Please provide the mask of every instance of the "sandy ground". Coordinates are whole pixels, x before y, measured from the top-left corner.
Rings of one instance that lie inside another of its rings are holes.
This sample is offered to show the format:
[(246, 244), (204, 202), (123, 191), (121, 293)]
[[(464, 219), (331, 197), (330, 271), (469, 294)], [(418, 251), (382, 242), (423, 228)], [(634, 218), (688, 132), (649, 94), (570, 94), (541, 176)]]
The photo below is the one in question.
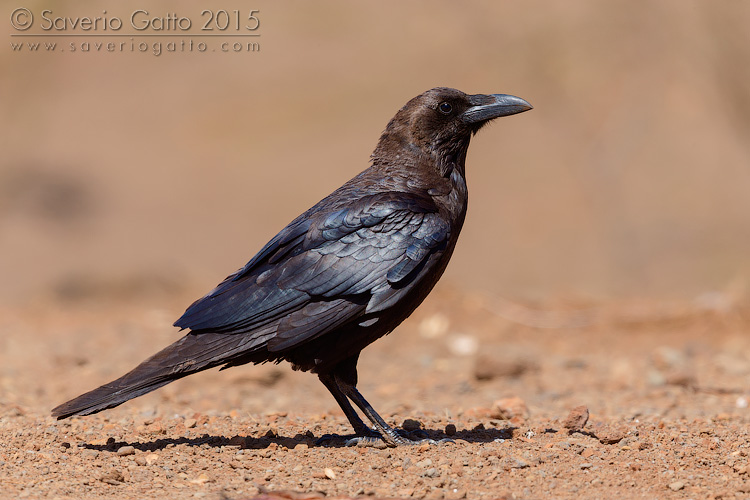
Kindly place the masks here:
[(397, 331), (366, 349), (360, 363), (360, 389), (391, 424), (417, 428), (432, 439), (452, 438), (453, 442), (386, 449), (344, 447), (342, 441), (315, 444), (324, 433), (350, 433), (347, 421), (316, 377), (278, 365), (249, 366), (198, 374), (102, 414), (57, 422), (48, 415), (50, 407), (119, 375), (174, 338), (167, 325), (180, 311), (180, 298), (156, 300), (163, 309), (103, 302), (40, 303), (25, 310), (3, 310), (0, 340), (5, 355), (0, 381), (4, 396), (0, 409), (0, 480), (4, 498), (250, 498), (260, 494), (437, 498), (743, 498), (750, 494), (748, 447), (750, 348), (748, 311), (724, 295), (705, 296), (684, 304), (635, 301), (610, 304), (575, 302), (520, 306), (442, 287)]

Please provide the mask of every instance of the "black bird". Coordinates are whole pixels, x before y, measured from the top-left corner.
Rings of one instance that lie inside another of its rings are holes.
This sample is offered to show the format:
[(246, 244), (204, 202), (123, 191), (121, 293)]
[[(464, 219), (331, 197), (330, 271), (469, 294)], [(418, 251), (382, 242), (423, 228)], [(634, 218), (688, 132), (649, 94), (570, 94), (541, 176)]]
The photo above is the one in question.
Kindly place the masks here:
[[(224, 368), (250, 363), (289, 361), (294, 369), (315, 372), (345, 413), (357, 436), (351, 443), (377, 443), (382, 439), (389, 446), (412, 443), (389, 426), (356, 389), (358, 356), (364, 347), (395, 329), (424, 300), (446, 268), (465, 218), (467, 206), (465, 162), (470, 139), (484, 124), (498, 117), (524, 112), (533, 107), (523, 99), (508, 95), (468, 95), (451, 88), (434, 88), (410, 100), (389, 122), (370, 159), (372, 165), (291, 222), (242, 267), (205, 296), (193, 303), (173, 325), (190, 331), (185, 336), (148, 359), (126, 375), (51, 410), (59, 420), (75, 415), (87, 415), (111, 408), (193, 373), (217, 366)], [(350, 400), (371, 420), (374, 430), (361, 421)]]

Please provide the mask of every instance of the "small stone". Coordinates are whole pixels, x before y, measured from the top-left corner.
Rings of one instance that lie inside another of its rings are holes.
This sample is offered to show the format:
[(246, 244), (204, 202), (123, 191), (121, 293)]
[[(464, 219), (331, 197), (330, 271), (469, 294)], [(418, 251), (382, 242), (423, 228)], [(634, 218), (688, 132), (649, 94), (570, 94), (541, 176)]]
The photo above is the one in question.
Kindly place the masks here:
[(422, 475), (422, 476), (430, 478), (432, 478), (436, 477), (440, 475), (438, 469), (433, 467), (425, 471)]
[(211, 480), (205, 473), (201, 473), (198, 477), (190, 481), (190, 483), (197, 484), (204, 484), (208, 482), (211, 482)]
[(451, 488), (453, 489), (447, 489), (445, 493), (445, 500), (461, 500), (466, 498), (468, 493), (466, 489)]
[(594, 449), (590, 448), (585, 448), (581, 453), (581, 457), (584, 458), (588, 458), (592, 456), (596, 453)]
[(509, 455), (504, 458), (501, 462), (501, 466), (506, 470), (515, 469), (522, 469), (527, 468), (531, 465), (521, 458), (515, 457)]
[(137, 465), (141, 466), (145, 466), (147, 463), (146, 458), (142, 455), (137, 455), (134, 460)]
[(135, 448), (132, 446), (122, 446), (124, 447), (120, 447), (117, 451), (117, 455), (120, 456), (126, 456), (135, 454)]
[(529, 416), (529, 411), (524, 401), (518, 397), (506, 397), (498, 400), (494, 402), (489, 416), (497, 419), (510, 420), (514, 418), (527, 419)]
[(124, 481), (124, 476), (119, 470), (113, 469), (103, 474), (99, 478), (99, 480), (107, 484), (116, 485), (121, 485)]
[(336, 477), (336, 475), (334, 471), (333, 470), (329, 468), (325, 468), (324, 471), (324, 475), (329, 479), (334, 480)]
[(294, 447), (295, 450), (305, 450), (309, 448), (309, 445), (305, 443), (296, 443)]
[(489, 355), (481, 354), (477, 358), (474, 370), (474, 375), (477, 380), (491, 380), (497, 378), (515, 378), (519, 377), (527, 372), (535, 370), (536, 366), (530, 360), (518, 359), (504, 359)]
[(192, 428), (196, 427), (197, 423), (197, 420), (194, 418), (189, 418), (184, 421), (185, 428)]
[(431, 459), (428, 458), (415, 463), (417, 464), (414, 464), (419, 467), (424, 468), (431, 466), (433, 463)]
[(279, 436), (278, 432), (278, 428), (272, 427), (267, 430), (267, 431), (264, 436), (268, 438), (276, 438)]
[(678, 491), (683, 489), (685, 485), (682, 481), (674, 481), (667, 486), (673, 491)]
[[(609, 445), (618, 443), (627, 436), (628, 430), (625, 426), (619, 425), (606, 425), (602, 428), (597, 430), (597, 434), (596, 435), (602, 444), (609, 444)], [(633, 447), (627, 447), (627, 449), (631, 449)]]
[(420, 421), (412, 419), (405, 419), (402, 425), (402, 429), (407, 432), (411, 432), (422, 428), (422, 424)]
[(155, 453), (151, 453), (145, 457), (146, 463), (148, 466), (152, 465), (158, 461), (159, 459), (159, 455)]
[(594, 464), (586, 462), (588, 463), (581, 463), (579, 467), (584, 470), (593, 467), (593, 465)]
[(448, 436), (453, 436), (456, 434), (457, 430), (455, 425), (453, 424), (447, 424), (445, 427), (445, 434)]
[(575, 432), (582, 431), (588, 421), (589, 415), (589, 411), (585, 404), (572, 409), (562, 424), (564, 428), (568, 429), (571, 432)]

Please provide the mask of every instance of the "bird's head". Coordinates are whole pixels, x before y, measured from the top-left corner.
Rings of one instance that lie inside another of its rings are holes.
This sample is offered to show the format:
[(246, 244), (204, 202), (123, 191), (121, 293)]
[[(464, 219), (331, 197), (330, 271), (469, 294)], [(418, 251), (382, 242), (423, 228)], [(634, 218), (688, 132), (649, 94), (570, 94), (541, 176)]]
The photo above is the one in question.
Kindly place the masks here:
[(387, 126), (373, 155), (374, 161), (392, 151), (404, 149), (431, 156), (439, 167), (443, 176), (450, 171), (450, 164), (463, 165), (470, 138), (484, 125), (495, 118), (516, 114), (532, 109), (531, 105), (523, 99), (507, 94), (468, 95), (456, 89), (439, 87), (431, 89), (412, 99), (397, 113)]

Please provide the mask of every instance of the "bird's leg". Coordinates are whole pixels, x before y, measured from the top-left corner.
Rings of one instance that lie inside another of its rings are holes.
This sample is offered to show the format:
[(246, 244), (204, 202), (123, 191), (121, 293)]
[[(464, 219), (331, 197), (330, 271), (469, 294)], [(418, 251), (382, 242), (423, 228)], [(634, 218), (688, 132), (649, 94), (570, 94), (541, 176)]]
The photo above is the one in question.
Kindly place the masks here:
[[(403, 444), (411, 444), (412, 442), (399, 434), (385, 422), (369, 403), (363, 397), (356, 388), (358, 379), (357, 366), (359, 353), (340, 362), (330, 375), (337, 390), (344, 401), (343, 403), (334, 392), (335, 397), (354, 427), (358, 436), (347, 441), (347, 445), (382, 446), (383, 444), (394, 447)], [(352, 407), (347, 398), (351, 400), (365, 415), (372, 423), (376, 431), (366, 427)], [(362, 425), (367, 431), (362, 433), (357, 430), (358, 425)], [(350, 415), (350, 411), (359, 423), (355, 426), (355, 422)]]
[[(364, 398), (359, 392), (354, 385), (348, 384), (339, 380), (338, 383), (344, 394), (357, 405), (373, 424), (375, 428), (379, 433), (381, 439), (389, 446), (394, 447), (401, 445), (413, 444), (416, 443), (402, 436), (385, 422), (382, 418)], [(355, 444), (374, 445), (377, 440), (366, 436), (352, 443)]]
[[(389, 426), (383, 419), (356, 389), (357, 379), (356, 365), (358, 360), (358, 354), (339, 363), (333, 371), (318, 375), (320, 380), (328, 389), (337, 401), (352, 425), (356, 434), (353, 438), (347, 440), (346, 444), (350, 446), (395, 447), (401, 445), (407, 445), (424, 442), (436, 443), (432, 440), (411, 440), (409, 434)], [(374, 430), (368, 427), (359, 416), (351, 404), (349, 400), (355, 404), (373, 424)], [(332, 436), (322, 436), (318, 442), (329, 440)]]
[[(346, 396), (339, 387), (334, 376), (329, 374), (318, 374), (319, 379), (325, 386), (333, 396), (341, 408), (354, 429), (356, 436), (363, 437), (379, 437), (379, 435), (365, 424), (354, 409)], [(318, 442), (326, 441), (333, 436), (327, 435), (320, 438)]]

